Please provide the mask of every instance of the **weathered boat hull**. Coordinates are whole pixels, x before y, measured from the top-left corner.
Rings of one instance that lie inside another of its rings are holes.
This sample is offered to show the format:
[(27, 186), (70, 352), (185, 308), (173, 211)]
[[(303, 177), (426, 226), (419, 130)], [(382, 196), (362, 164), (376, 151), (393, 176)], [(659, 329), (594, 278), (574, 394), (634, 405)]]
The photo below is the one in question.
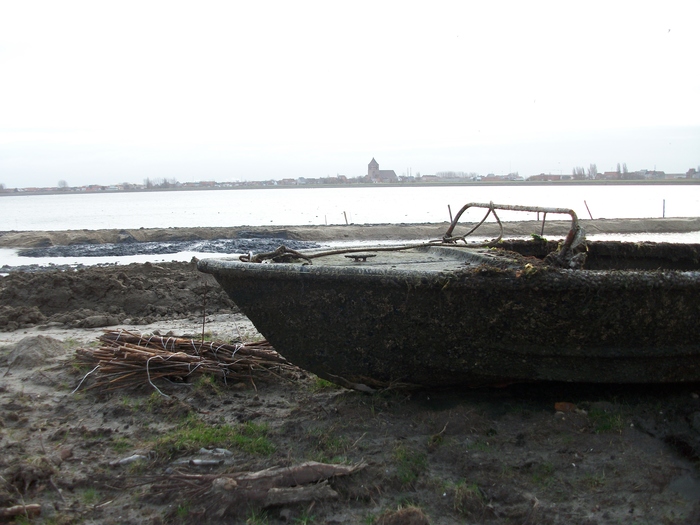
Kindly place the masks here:
[[(201, 271), (211, 273), (270, 343), (290, 361), (327, 379), (352, 383), (403, 383), (437, 386), (538, 380), (619, 383), (700, 381), (700, 274), (696, 247), (678, 264), (695, 270), (564, 270), (528, 264), (526, 259), (491, 263), (460, 248), (429, 247), (414, 254), (417, 262), (422, 251), (445, 263), (444, 268), (416, 263), (403, 270), (399, 264), (343, 264), (339, 266), (246, 263), (229, 260), (203, 260), (198, 264)], [(620, 267), (635, 266), (622, 260), (618, 257)]]

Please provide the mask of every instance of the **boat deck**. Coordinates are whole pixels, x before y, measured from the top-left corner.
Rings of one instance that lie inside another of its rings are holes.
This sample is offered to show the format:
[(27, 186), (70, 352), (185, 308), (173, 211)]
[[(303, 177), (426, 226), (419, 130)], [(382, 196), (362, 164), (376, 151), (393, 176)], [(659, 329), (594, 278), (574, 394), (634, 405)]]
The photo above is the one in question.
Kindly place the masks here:
[(320, 251), (305, 253), (312, 257), (312, 265), (323, 267), (329, 266), (346, 268), (381, 269), (419, 270), (425, 272), (434, 272), (453, 271), (460, 268), (476, 267), (486, 264), (504, 269), (509, 268), (519, 268), (522, 264), (512, 254), (508, 254), (502, 251), (478, 247), (473, 248), (462, 246), (418, 246), (406, 249), (388, 248), (369, 248), (349, 253), (333, 253), (317, 257), (318, 254), (329, 253)]

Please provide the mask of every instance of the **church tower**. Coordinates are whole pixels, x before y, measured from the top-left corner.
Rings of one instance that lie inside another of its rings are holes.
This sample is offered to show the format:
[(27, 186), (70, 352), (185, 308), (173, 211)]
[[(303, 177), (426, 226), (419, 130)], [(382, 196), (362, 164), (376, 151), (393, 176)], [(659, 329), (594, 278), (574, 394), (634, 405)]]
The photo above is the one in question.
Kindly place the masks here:
[(379, 165), (376, 160), (373, 158), (372, 159), (368, 165), (368, 175), (367, 175), (370, 180), (375, 181), (379, 179)]

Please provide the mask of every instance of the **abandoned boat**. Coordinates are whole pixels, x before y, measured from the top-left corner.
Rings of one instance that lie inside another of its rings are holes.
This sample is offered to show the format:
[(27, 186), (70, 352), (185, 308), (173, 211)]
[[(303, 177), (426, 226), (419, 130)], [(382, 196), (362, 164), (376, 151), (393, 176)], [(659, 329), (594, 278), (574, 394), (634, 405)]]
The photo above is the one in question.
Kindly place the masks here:
[[(414, 245), (298, 253), (281, 247), (274, 253), (242, 256), (240, 260), (210, 259), (199, 261), (199, 270), (213, 275), (236, 304), (279, 352), (293, 363), (321, 377), (346, 386), (403, 384), (432, 386), (492, 384), (532, 380), (616, 383), (650, 383), (700, 381), (700, 245), (657, 243), (587, 242), (572, 210), (470, 203), (460, 210), (442, 239)], [(571, 230), (563, 242), (549, 241), (536, 234), (529, 240), (495, 240), (483, 245), (467, 244), (466, 236), (453, 235), (462, 212), (473, 206), (487, 208), (497, 219), (498, 208), (543, 212), (543, 223), (548, 213), (568, 213), (572, 218)]]

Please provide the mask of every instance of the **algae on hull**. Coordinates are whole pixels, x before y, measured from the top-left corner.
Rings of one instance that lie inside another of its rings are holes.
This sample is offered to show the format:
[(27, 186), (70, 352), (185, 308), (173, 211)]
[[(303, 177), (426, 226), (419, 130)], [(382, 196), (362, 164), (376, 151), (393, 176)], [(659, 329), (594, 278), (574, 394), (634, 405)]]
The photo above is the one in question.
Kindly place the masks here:
[[(570, 270), (531, 265), (528, 258), (541, 256), (542, 242), (503, 242), (506, 251), (437, 246), (406, 250), (393, 261), (387, 254), (362, 264), (331, 260), (311, 265), (289, 264), (256, 264), (218, 260), (200, 261), (200, 270), (213, 274), (234, 301), (281, 354), (294, 363), (330, 380), (341, 378), (351, 383), (394, 382), (437, 386), (539, 380), (620, 383), (700, 381), (700, 276), (697, 246), (657, 246), (661, 255), (654, 263), (694, 270)], [(637, 259), (640, 249), (623, 243), (588, 243), (588, 264), (602, 266), (602, 258), (612, 262), (614, 268), (644, 267), (654, 249), (649, 245)], [(403, 270), (400, 260), (410, 261)]]

